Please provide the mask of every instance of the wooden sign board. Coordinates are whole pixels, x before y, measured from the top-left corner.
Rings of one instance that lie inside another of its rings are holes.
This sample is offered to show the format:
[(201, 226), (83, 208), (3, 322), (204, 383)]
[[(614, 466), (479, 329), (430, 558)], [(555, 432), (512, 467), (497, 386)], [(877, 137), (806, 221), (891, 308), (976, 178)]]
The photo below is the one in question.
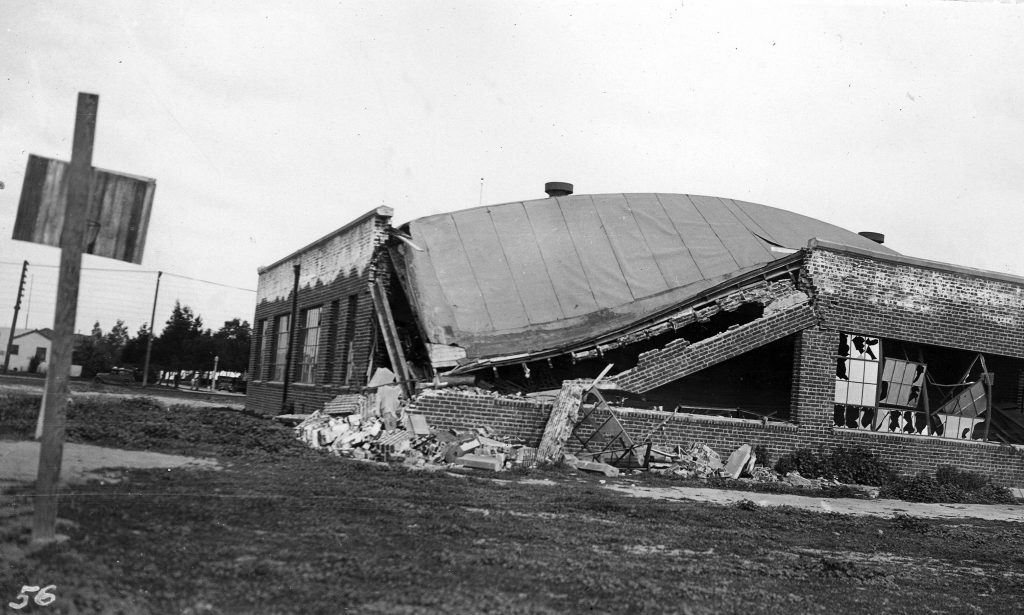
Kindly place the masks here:
[[(155, 188), (155, 180), (93, 168), (90, 181), (85, 253), (141, 264)], [(60, 247), (66, 211), (69, 163), (30, 154), (14, 228), (13, 239)]]

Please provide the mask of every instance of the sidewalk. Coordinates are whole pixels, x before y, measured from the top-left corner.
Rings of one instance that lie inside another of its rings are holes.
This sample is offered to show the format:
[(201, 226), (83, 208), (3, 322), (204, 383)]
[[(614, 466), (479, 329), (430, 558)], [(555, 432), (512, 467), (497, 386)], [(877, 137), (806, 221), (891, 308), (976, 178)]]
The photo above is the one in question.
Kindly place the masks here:
[[(64, 443), (61, 472), (61, 484), (72, 482), (84, 482), (91, 479), (118, 480), (109, 473), (96, 473), (102, 469), (135, 468), (173, 468), (220, 469), (215, 460), (143, 451), (132, 451), (74, 443)], [(39, 458), (39, 443), (34, 441), (0, 441), (0, 486), (13, 483), (35, 483)]]
[(646, 487), (635, 485), (609, 482), (604, 488), (631, 496), (669, 500), (685, 500), (727, 505), (734, 504), (746, 500), (761, 506), (789, 506), (812, 511), (885, 517), (901, 514), (924, 518), (941, 519), (961, 519), (970, 518), (997, 521), (1024, 522), (1024, 505), (994, 505), (918, 503), (885, 499), (823, 498), (784, 494), (772, 494), (690, 487)]

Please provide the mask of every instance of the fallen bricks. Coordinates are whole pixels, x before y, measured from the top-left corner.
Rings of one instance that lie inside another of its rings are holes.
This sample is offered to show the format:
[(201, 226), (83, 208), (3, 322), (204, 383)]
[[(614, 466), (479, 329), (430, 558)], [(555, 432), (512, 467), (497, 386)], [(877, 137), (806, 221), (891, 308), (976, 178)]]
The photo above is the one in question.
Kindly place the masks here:
[(389, 420), (389, 416), (377, 417), (354, 413), (341, 416), (318, 411), (306, 417), (294, 427), (297, 437), (312, 448), (326, 450), (336, 455), (369, 460), (400, 461), (407, 465), (446, 464), (493, 471), (500, 471), (513, 466), (533, 467), (536, 463), (536, 449), (496, 439), (493, 430), (485, 426), (472, 431), (442, 430), (431, 429), (423, 415), (403, 412), (400, 419)]

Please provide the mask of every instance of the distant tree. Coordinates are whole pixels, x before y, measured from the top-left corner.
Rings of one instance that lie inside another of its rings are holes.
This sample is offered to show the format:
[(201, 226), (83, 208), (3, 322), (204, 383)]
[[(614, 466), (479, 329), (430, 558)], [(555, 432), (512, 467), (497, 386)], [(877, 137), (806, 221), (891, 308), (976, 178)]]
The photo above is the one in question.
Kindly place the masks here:
[(111, 358), (112, 362), (116, 364), (122, 362), (122, 353), (130, 338), (127, 328), (123, 320), (118, 319), (110, 332), (102, 337), (103, 343), (105, 350)]
[(149, 331), (148, 325), (144, 322), (139, 328), (137, 334), (126, 342), (122, 351), (122, 361), (123, 363), (140, 367), (144, 364)]
[(111, 353), (99, 321), (94, 323), (90, 336), (80, 336), (74, 350), (72, 359), (75, 364), (82, 365), (84, 376), (91, 376), (101, 372), (108, 372), (114, 366), (115, 358)]
[(219, 366), (221, 370), (243, 372), (247, 370), (249, 358), (249, 348), (251, 340), (251, 325), (246, 321), (235, 318), (225, 322), (219, 330), (213, 334), (213, 345), (214, 351), (219, 358)]
[(212, 368), (213, 352), (210, 330), (203, 330), (201, 317), (195, 314), (189, 306), (183, 306), (176, 301), (175, 306), (159, 338), (154, 341), (152, 354), (154, 362), (166, 369), (176, 370), (189, 369), (203, 369)]

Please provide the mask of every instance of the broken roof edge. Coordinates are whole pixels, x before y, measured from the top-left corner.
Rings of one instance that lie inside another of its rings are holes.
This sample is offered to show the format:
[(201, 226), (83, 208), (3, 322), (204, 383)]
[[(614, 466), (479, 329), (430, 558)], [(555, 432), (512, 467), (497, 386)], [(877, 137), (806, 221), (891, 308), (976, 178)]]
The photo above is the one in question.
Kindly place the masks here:
[(808, 242), (808, 250), (823, 249), (835, 252), (843, 252), (896, 263), (971, 276), (1001, 281), (1024, 286), (1024, 276), (1020, 276), (954, 264), (898, 254), (884, 253), (855, 247), (822, 239), (814, 238)]
[(780, 258), (765, 265), (726, 279), (714, 286), (708, 287), (656, 313), (647, 315), (643, 318), (630, 324), (583, 341), (579, 341), (558, 347), (536, 351), (477, 358), (464, 363), (445, 373), (451, 375), (460, 375), (481, 369), (544, 359), (567, 354), (600, 345), (635, 332), (654, 327), (668, 321), (679, 312), (737, 290), (756, 279), (790, 269), (794, 263), (802, 261), (808, 251), (802, 248), (793, 254)]
[(394, 214), (394, 209), (388, 206), (382, 205), (371, 210), (350, 221), (342, 226), (298, 249), (269, 265), (258, 267), (257, 271), (260, 275), (265, 271), (274, 268), (291, 260), (305, 252), (326, 242), (340, 234), (364, 222), (369, 218), (377, 216), (391, 218)]

